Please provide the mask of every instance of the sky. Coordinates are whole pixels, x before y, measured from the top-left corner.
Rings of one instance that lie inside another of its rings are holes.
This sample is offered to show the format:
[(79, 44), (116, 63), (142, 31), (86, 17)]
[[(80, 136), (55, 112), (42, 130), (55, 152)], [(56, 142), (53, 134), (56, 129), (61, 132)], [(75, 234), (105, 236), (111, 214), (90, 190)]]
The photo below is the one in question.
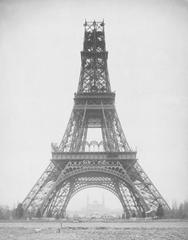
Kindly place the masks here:
[[(105, 20), (106, 47), (109, 53), (108, 66), (112, 91), (116, 92), (116, 108), (127, 139), (130, 146), (137, 149), (137, 156), (140, 164), (162, 195), (170, 205), (175, 201), (179, 203), (188, 200), (188, 191), (187, 187), (188, 177), (188, 79), (188, 2), (181, 0), (110, 0), (91, 1), (77, 0), (37, 0), (33, 1), (15, 0), (0, 0), (0, 150), (1, 154), (0, 163), (0, 204), (13, 206), (22, 201), (50, 162), (51, 156), (51, 142), (60, 142), (67, 125), (73, 105), (73, 96), (77, 89), (79, 78), (81, 62), (80, 53), (82, 49), (84, 32), (83, 24), (85, 20)], [(104, 194), (106, 204), (114, 208), (119, 207), (120, 203), (113, 195), (105, 190), (94, 188), (82, 191), (75, 195), (69, 203), (68, 208), (73, 208), (83, 207), (87, 197), (92, 201), (96, 200), (100, 202)]]

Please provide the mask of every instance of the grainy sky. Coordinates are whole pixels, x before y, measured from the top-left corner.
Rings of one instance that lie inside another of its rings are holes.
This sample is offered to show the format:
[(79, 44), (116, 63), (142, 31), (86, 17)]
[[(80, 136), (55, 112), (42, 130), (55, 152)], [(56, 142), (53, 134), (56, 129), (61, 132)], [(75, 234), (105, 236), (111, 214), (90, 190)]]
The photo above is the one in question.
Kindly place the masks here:
[[(188, 179), (188, 90), (188, 5), (186, 1), (176, 0), (127, 0), (122, 1), (112, 0), (95, 1), (73, 0), (49, 0), (43, 1), (9, 0), (5, 1), (1, 0), (0, 5), (0, 150), (1, 154), (0, 163), (0, 204), (12, 206), (23, 200), (26, 195), (49, 163), (51, 156), (50, 142), (60, 142), (66, 127), (73, 105), (73, 95), (77, 88), (81, 64), (80, 57), (83, 41), (83, 24), (85, 20), (105, 20), (106, 45), (109, 52), (108, 65), (112, 90), (116, 92), (116, 107), (129, 144), (138, 149), (138, 158), (141, 165), (153, 182), (170, 205), (175, 200), (179, 202), (188, 199), (188, 191), (187, 187)], [(96, 200), (101, 201), (103, 193), (107, 206), (109, 202), (114, 208), (120, 205), (113, 195), (96, 189), (91, 189), (78, 193), (71, 201), (69, 207), (75, 208), (83, 206), (88, 194), (91, 201)]]

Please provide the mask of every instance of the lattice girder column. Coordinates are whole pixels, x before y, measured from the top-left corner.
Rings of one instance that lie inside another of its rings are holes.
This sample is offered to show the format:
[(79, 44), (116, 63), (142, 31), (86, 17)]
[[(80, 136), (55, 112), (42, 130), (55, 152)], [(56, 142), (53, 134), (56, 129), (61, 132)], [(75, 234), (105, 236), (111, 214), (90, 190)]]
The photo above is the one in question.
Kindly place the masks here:
[(57, 178), (59, 175), (59, 171), (52, 162), (49, 165), (36, 183), (24, 200), (22, 204), (23, 205), (23, 209), (29, 211), (36, 212), (36, 210), (43, 200), (44, 197), (48, 192), (52, 185), (56, 182)]

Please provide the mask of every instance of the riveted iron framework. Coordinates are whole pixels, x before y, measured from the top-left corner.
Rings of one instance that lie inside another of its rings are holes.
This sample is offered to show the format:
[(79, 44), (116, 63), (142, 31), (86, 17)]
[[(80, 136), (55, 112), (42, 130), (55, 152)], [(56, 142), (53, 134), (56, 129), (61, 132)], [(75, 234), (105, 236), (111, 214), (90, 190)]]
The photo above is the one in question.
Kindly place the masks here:
[[(104, 22), (85, 22), (84, 27), (85, 28), (83, 50), (81, 53), (81, 70), (77, 93), (75, 93), (73, 109), (63, 138), (59, 145), (52, 143), (52, 157), (51, 162), (23, 202), (24, 211), (33, 214), (39, 214), (42, 216), (64, 216), (68, 202), (79, 191), (86, 188), (95, 186), (104, 188), (110, 191), (117, 196), (121, 203), (127, 218), (133, 215), (144, 216), (146, 212), (157, 208), (160, 203), (165, 208), (169, 208), (168, 205), (141, 167), (136, 158), (136, 152), (131, 149), (127, 141), (117, 114), (115, 106), (115, 93), (111, 91), (110, 83), (108, 74), (107, 61), (108, 54), (105, 44)], [(93, 141), (87, 142), (87, 134), (89, 128), (98, 128), (101, 130), (102, 142)]]

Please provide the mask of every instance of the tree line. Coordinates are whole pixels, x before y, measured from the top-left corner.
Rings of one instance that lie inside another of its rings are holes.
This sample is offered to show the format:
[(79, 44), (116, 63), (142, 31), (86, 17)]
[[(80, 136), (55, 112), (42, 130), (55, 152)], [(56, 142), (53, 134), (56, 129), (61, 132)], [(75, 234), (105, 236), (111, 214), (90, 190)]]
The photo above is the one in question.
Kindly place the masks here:
[[(173, 203), (171, 209), (167, 211), (163, 211), (165, 212), (163, 213), (162, 209), (158, 208), (158, 216), (162, 218), (181, 219), (188, 219), (188, 201), (186, 201), (178, 205), (176, 202)], [(12, 209), (6, 206), (0, 206), (0, 220), (19, 219), (20, 219), (24, 217), (24, 211), (22, 207), (22, 206), (21, 202), (17, 207)], [(38, 215), (37, 217), (39, 217)]]
[(171, 210), (169, 210), (166, 214), (167, 217), (169, 218), (184, 219), (188, 219), (188, 201), (184, 201), (184, 202), (179, 204), (179, 206), (175, 201), (172, 205)]

